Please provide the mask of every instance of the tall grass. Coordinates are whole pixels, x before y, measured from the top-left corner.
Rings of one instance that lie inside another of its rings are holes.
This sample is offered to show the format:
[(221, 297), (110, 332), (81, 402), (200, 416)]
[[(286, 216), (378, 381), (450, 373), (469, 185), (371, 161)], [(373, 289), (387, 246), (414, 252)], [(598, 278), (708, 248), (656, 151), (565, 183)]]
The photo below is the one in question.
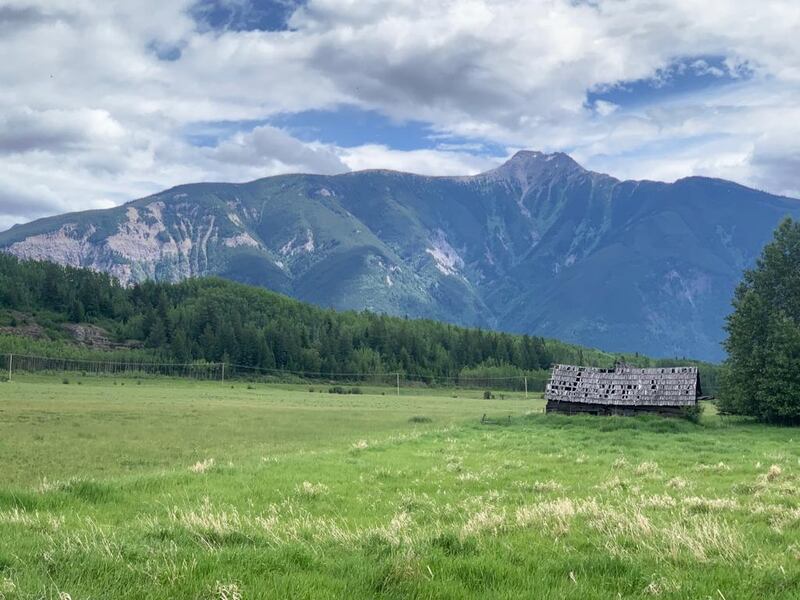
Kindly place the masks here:
[[(5, 476), (0, 486), (0, 592), (3, 598), (410, 598), (792, 598), (800, 588), (800, 510), (797, 505), (800, 465), (795, 431), (734, 421), (721, 428), (713, 416), (699, 424), (648, 418), (607, 418), (524, 415), (531, 407), (523, 402), (439, 397), (389, 398), (377, 395), (343, 396), (296, 391), (232, 388), (209, 383), (184, 384), (149, 382), (137, 387), (61, 386), (56, 382), (5, 384), (0, 427), (0, 460)], [(517, 415), (502, 429), (480, 424), (482, 413), (495, 417)], [(432, 423), (411, 418), (418, 414), (431, 415)]]

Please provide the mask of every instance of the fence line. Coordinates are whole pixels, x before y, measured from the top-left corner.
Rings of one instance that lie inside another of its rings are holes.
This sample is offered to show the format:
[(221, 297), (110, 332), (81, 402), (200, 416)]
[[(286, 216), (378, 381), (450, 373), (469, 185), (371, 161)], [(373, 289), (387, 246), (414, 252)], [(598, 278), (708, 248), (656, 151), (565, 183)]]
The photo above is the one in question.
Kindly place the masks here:
[(433, 379), (440, 381), (463, 381), (467, 380), (484, 381), (523, 381), (527, 376), (523, 375), (486, 377), (452, 376), (438, 375), (412, 374), (400, 372), (332, 372), (298, 371), (274, 368), (268, 368), (228, 363), (227, 364), (230, 369), (278, 374), (296, 375), (300, 377), (321, 377), (326, 378), (337, 377), (341, 378), (367, 376), (394, 376), (398, 374), (406, 381), (414, 380), (424, 382)]
[(225, 367), (232, 373), (238, 375), (258, 375), (283, 377), (293, 376), (306, 380), (329, 380), (333, 383), (338, 382), (350, 383), (357, 382), (380, 382), (401, 387), (440, 386), (452, 387), (456, 386), (486, 388), (497, 387), (501, 389), (509, 389), (526, 392), (531, 391), (543, 391), (545, 378), (539, 379), (525, 375), (476, 377), (459, 375), (453, 376), (419, 374), (396, 372), (337, 372), (301, 371), (233, 364), (229, 364)]
[(47, 357), (40, 356), (10, 353), (0, 355), (0, 365), (3, 373), (11, 381), (14, 372), (39, 373), (61, 373), (76, 372), (84, 375), (103, 376), (166, 376), (193, 379), (216, 380), (221, 379), (222, 363), (160, 363), (140, 361), (126, 361), (120, 360), (104, 361), (84, 359)]
[(309, 382), (339, 383), (349, 385), (357, 383), (367, 384), (371, 383), (395, 387), (399, 396), (401, 387), (410, 388), (427, 386), (493, 388), (520, 391), (529, 392), (543, 389), (544, 379), (524, 375), (496, 376), (449, 376), (391, 372), (339, 372), (305, 371), (260, 367), (223, 362), (163, 363), (142, 361), (100, 360), (49, 357), (11, 353), (0, 354), (0, 376), (12, 380), (14, 372), (37, 373), (58, 373), (77, 372), (83, 375), (104, 376), (164, 376), (191, 379), (218, 380), (222, 382), (233, 379), (272, 382), (298, 379)]

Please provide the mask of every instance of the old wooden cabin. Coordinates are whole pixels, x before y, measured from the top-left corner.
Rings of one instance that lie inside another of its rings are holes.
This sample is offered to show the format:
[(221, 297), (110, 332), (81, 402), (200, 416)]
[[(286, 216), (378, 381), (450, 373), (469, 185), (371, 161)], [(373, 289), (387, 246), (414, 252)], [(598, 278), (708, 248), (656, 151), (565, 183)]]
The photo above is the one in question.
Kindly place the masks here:
[(600, 415), (633, 415), (641, 413), (652, 413), (677, 416), (687, 407), (695, 406), (702, 393), (698, 369), (694, 367), (637, 368), (621, 364), (609, 369), (558, 364), (553, 367), (551, 377), (545, 391), (546, 411), (573, 414), (582, 413)]

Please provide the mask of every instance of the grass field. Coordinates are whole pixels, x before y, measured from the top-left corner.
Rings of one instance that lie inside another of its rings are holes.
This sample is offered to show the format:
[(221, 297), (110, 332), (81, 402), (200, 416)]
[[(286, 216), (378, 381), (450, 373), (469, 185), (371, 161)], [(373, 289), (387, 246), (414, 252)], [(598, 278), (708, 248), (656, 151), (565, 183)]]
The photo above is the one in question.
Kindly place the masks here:
[[(85, 380), (64, 385), (60, 379), (27, 379), (0, 386), (0, 599), (23, 598), (238, 598), (714, 598), (800, 598), (800, 432), (708, 417), (700, 424), (654, 418), (601, 418), (542, 415), (542, 400), (506, 399), (482, 400), (480, 391), (394, 396), (390, 392), (347, 396), (310, 392), (307, 386), (270, 387), (156, 380), (134, 381)], [(484, 412), (499, 424), (481, 424)]]

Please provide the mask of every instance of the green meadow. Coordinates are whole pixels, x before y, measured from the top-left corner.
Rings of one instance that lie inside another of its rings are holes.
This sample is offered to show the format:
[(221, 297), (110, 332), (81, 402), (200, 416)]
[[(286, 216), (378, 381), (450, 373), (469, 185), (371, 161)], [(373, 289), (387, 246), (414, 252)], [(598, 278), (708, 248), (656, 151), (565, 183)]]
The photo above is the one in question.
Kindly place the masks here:
[(512, 394), (486, 401), (480, 390), (403, 391), (399, 398), (391, 388), (366, 388), (358, 395), (329, 394), (327, 385), (275, 386), (168, 380), (115, 380), (72, 376), (65, 385), (60, 378), (24, 378), (0, 385), (0, 599), (33, 598), (77, 599), (424, 598), (690, 598), (722, 600), (800, 597), (800, 442), (797, 429), (769, 427), (706, 412), (699, 424), (655, 417), (607, 418), (544, 415), (542, 399)]

